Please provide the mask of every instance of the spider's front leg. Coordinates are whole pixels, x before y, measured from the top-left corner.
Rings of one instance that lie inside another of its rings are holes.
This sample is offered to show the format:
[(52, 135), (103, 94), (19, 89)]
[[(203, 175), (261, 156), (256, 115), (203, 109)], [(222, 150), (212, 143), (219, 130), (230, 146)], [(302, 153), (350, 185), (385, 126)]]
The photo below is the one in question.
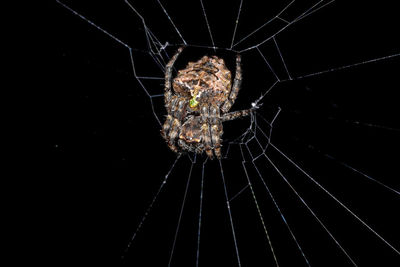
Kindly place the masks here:
[(241, 57), (239, 53), (236, 58), (236, 66), (235, 77), (228, 97), (221, 107), (221, 109), (223, 113), (227, 113), (231, 108), (235, 101), (239, 92), (242, 79), (241, 62)]
[(241, 61), (241, 57), (239, 53), (236, 58), (236, 68), (235, 77), (228, 97), (221, 107), (221, 110), (223, 114), (221, 117), (222, 122), (236, 119), (242, 117), (250, 115), (252, 112), (260, 107), (260, 105), (258, 105), (258, 100), (252, 104), (253, 107), (249, 109), (245, 110), (237, 111), (228, 113), (235, 101), (238, 95), (238, 93), (240, 89), (242, 78)]
[(164, 95), (165, 105), (168, 106), (170, 101), (174, 94), (173, 93), (171, 89), (171, 81), (173, 66), (178, 57), (181, 53), (183, 51), (184, 47), (180, 47), (175, 54), (170, 60), (166, 66), (165, 71), (165, 91)]
[[(176, 138), (179, 133), (179, 129), (181, 125), (181, 120), (182, 116), (179, 112), (183, 110), (181, 107), (186, 106), (184, 99), (175, 95), (172, 91), (171, 86), (171, 81), (173, 66), (178, 57), (183, 50), (184, 47), (180, 47), (175, 54), (170, 60), (166, 66), (165, 71), (165, 91), (164, 96), (165, 106), (168, 112), (166, 120), (161, 131), (161, 134), (166, 141), (171, 150), (177, 152), (178, 150), (174, 143)], [(178, 114), (175, 114), (177, 110)]]

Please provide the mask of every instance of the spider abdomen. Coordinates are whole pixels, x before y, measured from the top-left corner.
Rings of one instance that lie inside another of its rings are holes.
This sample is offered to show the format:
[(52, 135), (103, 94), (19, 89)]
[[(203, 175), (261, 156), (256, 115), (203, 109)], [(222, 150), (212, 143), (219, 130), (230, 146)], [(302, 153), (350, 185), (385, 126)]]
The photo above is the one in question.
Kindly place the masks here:
[(186, 68), (179, 71), (173, 82), (173, 88), (175, 92), (183, 97), (190, 97), (193, 103), (192, 107), (195, 107), (198, 103), (211, 101), (219, 106), (227, 99), (231, 86), (231, 74), (224, 62), (224, 60), (215, 56), (211, 57), (205, 56), (196, 62), (189, 62)]

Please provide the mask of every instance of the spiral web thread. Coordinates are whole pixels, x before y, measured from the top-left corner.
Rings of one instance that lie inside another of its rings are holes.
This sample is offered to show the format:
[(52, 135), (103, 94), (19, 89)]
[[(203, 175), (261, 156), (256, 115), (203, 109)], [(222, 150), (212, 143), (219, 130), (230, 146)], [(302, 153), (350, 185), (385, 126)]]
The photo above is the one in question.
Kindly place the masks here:
[[(275, 266), (279, 266), (280, 261), (270, 234), (273, 230), (269, 226), (265, 211), (260, 207), (258, 197), (254, 188), (254, 181), (257, 180), (262, 183), (273, 205), (280, 216), (282, 221), (304, 262), (308, 266), (312, 265), (302, 245), (302, 241), (297, 236), (292, 226), (294, 222), (287, 219), (267, 179), (268, 174), (259, 166), (265, 162), (269, 165), (270, 171), (275, 172), (289, 188), (304, 208), (305, 212), (309, 213), (351, 265), (358, 266), (356, 259), (331, 229), (306, 200), (301, 192), (297, 190), (283, 169), (270, 154), (270, 150), (294, 168), (354, 219), (371, 234), (385, 244), (389, 250), (400, 256), (399, 247), (396, 247), (353, 210), (350, 203), (345, 203), (337, 197), (304, 167), (295, 156), (290, 155), (272, 141), (274, 125), (278, 119), (282, 109), (278, 108), (270, 118), (265, 118), (261, 112), (254, 112), (249, 119), (249, 127), (237, 138), (227, 143), (224, 158), (229, 158), (231, 148), (239, 148), (245, 184), (242, 189), (236, 192), (230, 192), (227, 182), (224, 159), (219, 161), (220, 176), (227, 209), (237, 265), (242, 267), (242, 262), (240, 257), (241, 245), (236, 236), (235, 215), (231, 208), (232, 202), (245, 192), (250, 192), (252, 199), (257, 211), (257, 215), (267, 241), (266, 248), (271, 253)], [(299, 11), (295, 17), (290, 19), (285, 16), (285, 12), (291, 9), (297, 0), (290, 1), (283, 5), (278, 13), (271, 18), (267, 18), (263, 24), (243, 36), (238, 36), (237, 29), (240, 24), (244, 1), (240, 0), (237, 9), (237, 15), (232, 34), (229, 48), (216, 46), (212, 25), (207, 15), (207, 3), (201, 0), (199, 6), (207, 29), (210, 46), (193, 44), (184, 38), (184, 34), (169, 13), (164, 1), (155, 0), (155, 7), (160, 9), (168, 20), (172, 29), (179, 37), (181, 43), (173, 43), (166, 40), (161, 41), (151, 30), (147, 25), (144, 15), (138, 12), (134, 5), (134, 1), (125, 0), (126, 7), (133, 11), (133, 15), (138, 17), (141, 21), (148, 47), (147, 55), (151, 57), (154, 64), (163, 72), (171, 56), (166, 50), (171, 47), (177, 48), (182, 45), (189, 47), (200, 47), (217, 50), (226, 50), (238, 53), (245, 54), (250, 51), (255, 51), (265, 64), (264, 68), (270, 72), (275, 78), (268, 87), (261, 90), (261, 96), (251, 104), (260, 105), (272, 90), (282, 83), (293, 80), (300, 80), (312, 77), (328, 74), (398, 57), (400, 53), (396, 53), (330, 68), (298, 76), (293, 75), (285, 59), (285, 54), (279, 44), (279, 34), (287, 30), (300, 21), (309, 17), (334, 4), (335, 0), (329, 1), (322, 0), (313, 2), (306, 9)], [(178, 155), (172, 164), (155, 195), (133, 234), (122, 257), (128, 254), (131, 246), (146, 220), (150, 211), (162, 192), (171, 174), (177, 172), (174, 168), (179, 160), (183, 157), (189, 157), (191, 164), (176, 226), (176, 230), (171, 245), (168, 266), (171, 266), (175, 256), (175, 249), (180, 229), (182, 215), (184, 211), (193, 168), (197, 164), (201, 164), (201, 188), (197, 238), (196, 267), (201, 261), (201, 230), (203, 210), (203, 190), (206, 179), (205, 171), (209, 161), (198, 162), (195, 155)], [(135, 53), (141, 53), (93, 21), (62, 1), (57, 1), (60, 5), (116, 42), (128, 51), (133, 74), (140, 86), (146, 94), (150, 102), (151, 110), (158, 124), (162, 126), (161, 114), (157, 114), (153, 100), (163, 98), (162, 85), (156, 93), (146, 85), (146, 81), (153, 80), (159, 80), (161, 84), (164, 79), (162, 75), (158, 76), (140, 75), (140, 68), (135, 61)], [(312, 145), (308, 145), (307, 148), (327, 159), (347, 169), (349, 175), (355, 175), (360, 176), (385, 189), (390, 194), (400, 196), (399, 190), (388, 185), (360, 170)], [(267, 26), (275, 21), (281, 21), (284, 25), (270, 36), (266, 36), (249, 46), (239, 49), (237, 47)], [(266, 44), (273, 44), (286, 73), (286, 77), (282, 78), (271, 64), (261, 48)], [(391, 127), (355, 121), (348, 122), (395, 132), (400, 130)], [(248, 172), (251, 168), (253, 175)]]

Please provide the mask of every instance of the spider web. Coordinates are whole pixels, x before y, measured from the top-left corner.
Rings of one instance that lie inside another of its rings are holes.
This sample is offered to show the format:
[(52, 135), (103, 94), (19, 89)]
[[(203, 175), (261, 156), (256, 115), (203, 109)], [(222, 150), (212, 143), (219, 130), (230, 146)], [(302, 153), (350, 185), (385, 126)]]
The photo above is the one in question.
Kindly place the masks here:
[[(114, 249), (104, 249), (117, 262), (134, 266), (141, 262), (151, 266), (255, 266), (268, 264), (274, 266), (365, 266), (373, 262), (383, 267), (400, 262), (398, 220), (394, 214), (399, 202), (398, 172), (396, 164), (400, 130), (396, 114), (398, 105), (394, 99), (399, 58), (399, 45), (393, 37), (395, 28), (390, 8), (326, 1), (276, 1), (265, 6), (243, 0), (215, 3), (206, 0), (192, 1), (188, 4), (155, 0), (151, 1), (123, 1), (111, 4), (65, 1), (56, 1), (61, 8), (57, 11), (70, 22), (61, 32), (80, 28), (85, 38), (72, 36), (84, 55), (94, 62), (89, 64), (118, 74), (117, 79), (101, 86), (90, 85), (100, 77), (94, 76), (78, 88), (86, 99), (100, 91), (101, 98), (82, 104), (102, 110), (98, 105), (114, 102), (102, 114), (109, 122), (119, 116), (101, 135), (101, 140), (111, 140), (120, 147), (111, 151), (118, 152), (116, 169), (122, 170), (113, 189), (118, 190), (119, 202), (111, 202), (121, 210), (108, 232), (119, 232), (119, 239), (114, 241)], [(216, 54), (224, 58), (230, 70), (234, 69), (235, 54), (242, 53), (243, 85), (232, 111), (248, 108), (256, 102), (263, 105), (250, 118), (224, 123), (224, 159), (213, 162), (200, 155), (176, 155), (170, 152), (159, 136), (159, 130), (164, 120), (163, 87), (165, 66), (179, 46), (187, 46), (174, 67), (178, 69), (206, 54)], [(128, 89), (108, 99), (110, 93), (128, 85)], [(98, 134), (99, 125), (95, 122), (89, 139)], [(106, 133), (116, 126), (114, 134)]]

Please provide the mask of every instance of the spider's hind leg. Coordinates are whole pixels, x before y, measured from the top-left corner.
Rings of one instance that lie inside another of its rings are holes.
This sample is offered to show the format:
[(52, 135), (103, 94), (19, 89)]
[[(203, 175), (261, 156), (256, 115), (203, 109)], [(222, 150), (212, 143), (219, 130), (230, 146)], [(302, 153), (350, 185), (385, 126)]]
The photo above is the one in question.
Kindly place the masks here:
[(236, 69), (235, 76), (232, 87), (231, 88), (230, 93), (228, 97), (223, 105), (221, 109), (223, 113), (225, 113), (229, 111), (234, 103), (237, 97), (238, 93), (239, 92), (242, 79), (241, 61), (241, 57), (239, 53), (236, 58)]
[(212, 136), (210, 127), (209, 116), (209, 108), (207, 104), (205, 104), (200, 107), (201, 125), (201, 127), (202, 137), (204, 141), (204, 149), (207, 155), (210, 159), (213, 159), (214, 157), (212, 146)]
[(218, 107), (214, 106), (213, 105), (210, 109), (210, 121), (211, 139), (213, 146), (215, 155), (219, 160), (221, 157), (221, 141), (222, 143), (221, 137), (223, 133), (223, 129), (221, 120), (220, 119), (220, 112)]

